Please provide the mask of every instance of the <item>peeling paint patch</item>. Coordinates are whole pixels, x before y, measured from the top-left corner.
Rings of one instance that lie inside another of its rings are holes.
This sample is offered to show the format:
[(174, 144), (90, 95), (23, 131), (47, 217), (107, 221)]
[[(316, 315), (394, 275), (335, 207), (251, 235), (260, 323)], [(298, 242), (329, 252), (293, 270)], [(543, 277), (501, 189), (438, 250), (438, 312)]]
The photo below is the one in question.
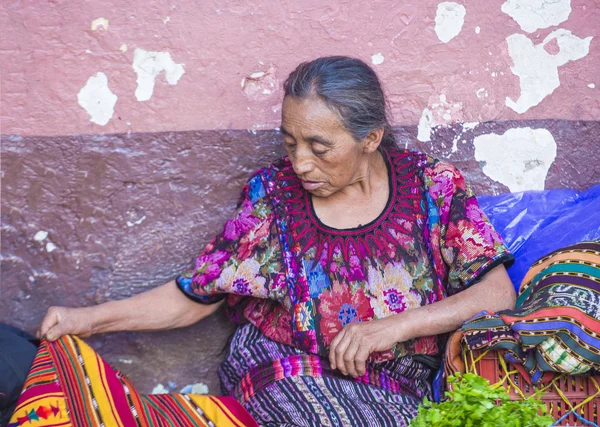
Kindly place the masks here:
[(91, 116), (90, 121), (102, 126), (106, 125), (110, 120), (114, 113), (114, 107), (117, 101), (118, 97), (112, 92), (108, 86), (108, 78), (104, 73), (98, 72), (97, 74), (89, 78), (85, 85), (78, 93), (78, 103)]
[(196, 394), (205, 395), (209, 393), (209, 389), (207, 385), (203, 383), (197, 383), (195, 384), (191, 384), (187, 385), (180, 390), (180, 393), (187, 394)]
[(44, 240), (48, 237), (48, 232), (43, 230), (40, 230), (34, 235), (33, 239), (38, 242), (42, 242)]
[(127, 223), (126, 223), (128, 227), (133, 227), (135, 225), (140, 225), (146, 218), (145, 214), (143, 217), (136, 221), (127, 221)]
[(431, 110), (426, 107), (423, 111), (419, 122), (417, 139), (423, 142), (427, 142), (431, 140), (431, 131), (433, 127), (433, 118)]
[(593, 83), (591, 83), (587, 85), (589, 89), (590, 88), (593, 89), (595, 88), (595, 84)]
[(481, 88), (476, 91), (477, 98), (481, 100), (482, 100), (489, 96), (487, 89), (483, 88)]
[(153, 389), (151, 393), (152, 394), (168, 394), (169, 392), (170, 391), (161, 384), (157, 384)]
[(127, 52), (128, 48), (129, 47), (125, 44), (122, 44), (119, 49), (120, 51), (124, 53)]
[(276, 71), (274, 67), (270, 67), (266, 72), (263, 71), (255, 72), (245, 77), (241, 81), (241, 86), (242, 90), (247, 97), (252, 100), (257, 100), (270, 97), (278, 88), (278, 82), (276, 76)]
[(157, 76), (164, 71), (167, 82), (171, 85), (176, 85), (185, 72), (183, 65), (174, 62), (169, 52), (164, 52), (146, 51), (140, 48), (136, 48), (134, 52), (134, 58), (132, 66), (137, 75), (137, 87), (135, 93), (136, 99), (141, 102), (149, 100), (152, 96)]
[(527, 32), (532, 33), (538, 30), (558, 25), (567, 20), (571, 12), (571, 0), (507, 0), (501, 7), (502, 12), (512, 17), (518, 23), (522, 30)]
[(447, 125), (453, 122), (460, 121), (462, 118), (462, 112), (463, 104), (460, 102), (452, 103), (448, 102), (445, 94), (441, 94), (439, 97), (435, 96), (430, 99), (428, 107), (424, 109), (419, 122), (417, 139), (423, 142), (427, 142), (431, 140), (431, 133), (436, 126)]
[[(582, 39), (573, 35), (569, 30), (557, 29), (547, 36), (542, 43), (536, 45), (526, 36), (522, 34), (513, 34), (507, 38), (509, 54), (513, 60), (514, 66), (510, 68), (513, 73), (520, 78), (520, 85), (521, 91), (519, 99), (515, 101), (507, 97), (505, 102), (508, 107), (521, 114), (538, 104), (560, 86), (558, 67), (564, 65), (568, 62), (584, 58), (589, 52), (589, 48), (592, 36)], [(555, 54), (548, 53), (544, 48), (546, 44), (556, 42), (560, 50)]]
[(480, 34), (481, 30), (482, 29), (478, 26), (476, 26), (475, 30), (476, 34)]
[(478, 136), (474, 139), (475, 159), (483, 164), (483, 172), (492, 179), (505, 185), (513, 192), (532, 190), (543, 190), (547, 173), (557, 154), (557, 146), (552, 134), (546, 129), (534, 129), (526, 127), (509, 129), (503, 135), (493, 134), (486, 134)]
[(170, 16), (167, 16), (167, 17), (163, 19), (163, 23), (166, 25), (171, 20)]
[[(451, 151), (452, 153), (456, 153), (458, 150), (458, 142), (461, 138), (462, 137), (464, 132), (472, 130), (476, 128), (480, 123), (481, 122), (466, 122), (462, 123), (462, 128), (453, 139)], [(463, 139), (463, 143), (465, 142)]]
[(455, 2), (443, 2), (438, 4), (435, 20), (435, 31), (438, 37), (443, 43), (447, 43), (459, 34), (464, 23), (464, 18), (466, 14), (466, 10), (465, 7)]
[(49, 253), (53, 252), (57, 248), (55, 244), (51, 242), (48, 242), (46, 245), (46, 251)]
[(371, 56), (372, 62), (372, 64), (375, 65), (379, 65), (383, 63), (384, 61), (384, 57), (381, 52), (375, 54)]
[(106, 18), (101, 17), (96, 19), (91, 23), (91, 30), (94, 31), (99, 30), (97, 29), (101, 28), (105, 31), (108, 30), (109, 26), (109, 22)]

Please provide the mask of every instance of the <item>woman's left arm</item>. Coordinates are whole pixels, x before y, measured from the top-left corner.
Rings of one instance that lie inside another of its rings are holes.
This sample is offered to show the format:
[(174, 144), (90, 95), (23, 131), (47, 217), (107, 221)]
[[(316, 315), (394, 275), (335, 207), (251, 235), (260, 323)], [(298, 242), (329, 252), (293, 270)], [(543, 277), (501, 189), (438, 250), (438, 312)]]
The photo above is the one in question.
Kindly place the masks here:
[(457, 330), (464, 322), (483, 310), (498, 311), (514, 308), (516, 299), (515, 291), (504, 266), (500, 265), (488, 272), (479, 282), (460, 292), (443, 300), (381, 319), (360, 323), (350, 323), (333, 340), (330, 347), (329, 359), (333, 369), (338, 369), (345, 374), (355, 377), (364, 375), (366, 371), (366, 362), (370, 354), (377, 351), (385, 351), (391, 349), (398, 343), (421, 337), (441, 334)]

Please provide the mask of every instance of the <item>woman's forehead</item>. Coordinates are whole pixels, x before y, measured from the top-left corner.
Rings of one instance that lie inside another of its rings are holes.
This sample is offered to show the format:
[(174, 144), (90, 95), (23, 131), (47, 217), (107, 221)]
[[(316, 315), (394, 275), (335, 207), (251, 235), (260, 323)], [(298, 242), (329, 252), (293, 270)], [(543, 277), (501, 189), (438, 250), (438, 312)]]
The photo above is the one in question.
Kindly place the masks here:
[(292, 131), (287, 127), (294, 126), (315, 126), (333, 129), (343, 128), (339, 114), (328, 106), (324, 101), (317, 97), (301, 98), (297, 98), (288, 96), (284, 98), (282, 109), (282, 126), (288, 131)]

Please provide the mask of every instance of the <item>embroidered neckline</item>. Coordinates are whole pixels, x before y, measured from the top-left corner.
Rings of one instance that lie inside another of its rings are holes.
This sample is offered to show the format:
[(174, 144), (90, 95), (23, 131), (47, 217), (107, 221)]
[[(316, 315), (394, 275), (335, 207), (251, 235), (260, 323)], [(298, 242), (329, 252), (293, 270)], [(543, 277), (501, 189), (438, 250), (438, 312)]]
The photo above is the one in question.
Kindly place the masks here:
[(308, 208), (308, 215), (314, 226), (321, 231), (335, 235), (349, 236), (350, 235), (358, 235), (367, 232), (377, 226), (389, 213), (389, 211), (392, 207), (396, 192), (395, 168), (392, 166), (390, 157), (387, 152), (383, 152), (383, 157), (387, 167), (388, 173), (388, 186), (389, 192), (385, 207), (377, 216), (375, 219), (364, 225), (360, 225), (356, 227), (345, 229), (339, 229), (327, 225), (322, 222), (318, 216), (315, 210), (311, 194), (307, 191), (305, 191), (305, 203)]
[(417, 235), (416, 230), (421, 209), (422, 190), (418, 168), (424, 160), (424, 154), (401, 149), (384, 150), (384, 153), (388, 167), (388, 178), (390, 182), (390, 194), (385, 208), (375, 220), (363, 226), (351, 229), (336, 229), (323, 224), (318, 218), (311, 203), (310, 194), (301, 186), (301, 181), (294, 172), (289, 158), (285, 157), (276, 171), (276, 210), (280, 212), (292, 237), (293, 249), (297, 257), (301, 257), (308, 251), (316, 247), (315, 262), (325, 259), (327, 266), (331, 265), (334, 251), (340, 247), (344, 262), (348, 267), (350, 255), (356, 255), (361, 260), (368, 259), (373, 261), (375, 257), (393, 258), (389, 252), (403, 249), (393, 234), (400, 233), (413, 237)]

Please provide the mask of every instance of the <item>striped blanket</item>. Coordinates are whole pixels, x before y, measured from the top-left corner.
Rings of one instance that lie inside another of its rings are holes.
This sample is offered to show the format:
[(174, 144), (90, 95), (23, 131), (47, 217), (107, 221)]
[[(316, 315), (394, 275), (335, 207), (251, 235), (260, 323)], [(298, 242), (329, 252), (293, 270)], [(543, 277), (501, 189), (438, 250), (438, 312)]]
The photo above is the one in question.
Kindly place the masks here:
[(534, 263), (524, 279), (519, 292), (516, 309), (497, 313), (483, 312), (466, 322), (459, 331), (452, 336), (447, 347), (445, 370), (447, 374), (464, 371), (461, 353), (463, 346), (470, 350), (503, 350), (507, 360), (523, 370), (534, 384), (539, 383), (546, 373), (564, 373), (572, 375), (600, 372), (600, 239), (567, 247), (546, 256)]
[(131, 383), (121, 374), (109, 365), (81, 340), (75, 337), (67, 336), (53, 343), (43, 340), (32, 366), (15, 411), (9, 422), (8, 427), (30, 427), (69, 426), (84, 427), (196, 426), (241, 427), (258, 425), (245, 409), (233, 398), (186, 394), (145, 395), (137, 393)]

